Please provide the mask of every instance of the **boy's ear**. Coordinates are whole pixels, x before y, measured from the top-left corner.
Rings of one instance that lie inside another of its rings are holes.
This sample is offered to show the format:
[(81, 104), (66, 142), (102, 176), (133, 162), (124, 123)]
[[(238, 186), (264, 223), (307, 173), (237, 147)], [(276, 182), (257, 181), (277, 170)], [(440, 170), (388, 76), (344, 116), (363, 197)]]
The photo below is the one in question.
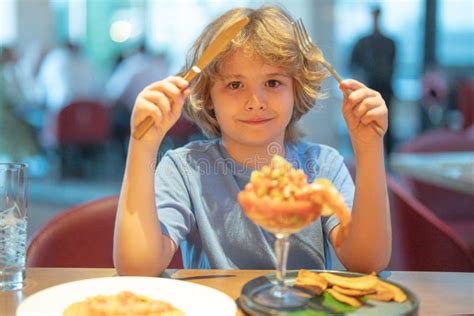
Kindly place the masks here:
[(205, 109), (205, 110), (211, 117), (216, 118), (214, 110), (214, 106), (211, 104), (209, 105), (207, 105)]
[(211, 116), (211, 117), (215, 119), (216, 117), (214, 109), (210, 109), (209, 112)]

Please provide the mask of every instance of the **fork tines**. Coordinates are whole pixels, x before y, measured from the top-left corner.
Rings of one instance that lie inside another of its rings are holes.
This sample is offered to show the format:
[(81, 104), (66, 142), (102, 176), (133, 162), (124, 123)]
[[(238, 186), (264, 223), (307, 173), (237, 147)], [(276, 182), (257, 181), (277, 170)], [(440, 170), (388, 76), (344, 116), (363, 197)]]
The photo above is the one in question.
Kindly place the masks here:
[(309, 52), (310, 51), (313, 44), (311, 39), (307, 32), (307, 31), (301, 18), (299, 18), (293, 26), (296, 35), (297, 43), (300, 48), (305, 54)]

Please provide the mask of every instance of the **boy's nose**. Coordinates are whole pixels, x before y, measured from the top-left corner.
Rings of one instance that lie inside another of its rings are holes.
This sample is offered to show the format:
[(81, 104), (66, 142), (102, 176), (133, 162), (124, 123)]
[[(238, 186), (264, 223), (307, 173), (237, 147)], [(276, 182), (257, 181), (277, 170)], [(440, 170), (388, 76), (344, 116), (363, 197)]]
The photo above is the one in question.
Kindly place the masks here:
[(265, 101), (264, 101), (257, 96), (256, 94), (252, 94), (250, 98), (248, 100), (246, 104), (246, 109), (249, 110), (257, 110), (255, 109), (263, 110), (266, 108)]

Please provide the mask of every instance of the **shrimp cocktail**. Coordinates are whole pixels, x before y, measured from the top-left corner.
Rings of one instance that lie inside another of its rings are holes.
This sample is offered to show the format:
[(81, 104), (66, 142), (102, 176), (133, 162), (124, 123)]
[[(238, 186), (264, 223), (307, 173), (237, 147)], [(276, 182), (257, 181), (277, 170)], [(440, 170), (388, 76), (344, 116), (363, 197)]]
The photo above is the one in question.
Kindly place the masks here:
[(276, 276), (279, 283), (264, 292), (256, 293), (253, 299), (256, 303), (273, 308), (293, 308), (303, 305), (310, 296), (299, 290), (285, 285), (286, 264), (289, 247), (288, 239), (290, 235), (301, 230), (322, 216), (336, 215), (341, 223), (341, 233), (336, 241), (336, 246), (341, 242), (350, 222), (351, 217), (342, 197), (338, 191), (328, 179), (317, 179), (311, 183), (307, 182), (307, 177), (302, 170), (293, 168), (291, 164), (282, 157), (275, 155), (270, 164), (257, 171), (253, 171), (249, 182), (243, 191), (238, 194), (238, 200), (243, 210), (250, 220), (276, 236), (275, 249), (277, 260), (277, 267)]

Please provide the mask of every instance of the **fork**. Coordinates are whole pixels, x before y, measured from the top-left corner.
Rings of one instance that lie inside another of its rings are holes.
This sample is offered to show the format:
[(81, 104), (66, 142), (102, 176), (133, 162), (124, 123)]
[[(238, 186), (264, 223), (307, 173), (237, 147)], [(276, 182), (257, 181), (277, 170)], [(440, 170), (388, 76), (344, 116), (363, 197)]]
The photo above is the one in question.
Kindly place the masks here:
[[(293, 29), (296, 38), (297, 44), (303, 55), (309, 59), (313, 57), (327, 69), (337, 81), (339, 84), (342, 80), (342, 79), (335, 69), (334, 69), (330, 63), (326, 61), (321, 50), (314, 44), (305, 27), (301, 18), (299, 18), (293, 25)], [(375, 122), (374, 121), (371, 125), (380, 137), (384, 135), (384, 129)], [(348, 90), (344, 93), (347, 95), (352, 91)]]

